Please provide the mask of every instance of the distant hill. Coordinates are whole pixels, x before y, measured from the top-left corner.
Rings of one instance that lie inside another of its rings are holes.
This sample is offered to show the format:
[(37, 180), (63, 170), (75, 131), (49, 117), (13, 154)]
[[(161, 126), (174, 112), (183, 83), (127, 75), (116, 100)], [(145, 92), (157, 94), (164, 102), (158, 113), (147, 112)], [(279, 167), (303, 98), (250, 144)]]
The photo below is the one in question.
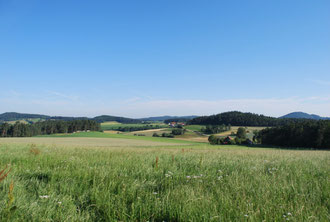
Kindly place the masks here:
[(278, 118), (293, 118), (302, 119), (306, 119), (321, 120), (330, 119), (329, 117), (322, 117), (314, 114), (310, 114), (302, 112), (294, 112), (290, 113), (281, 117)]
[(215, 115), (199, 117), (193, 119), (187, 122), (188, 124), (195, 125), (223, 125), (221, 124), (236, 126), (275, 126), (284, 125), (288, 123), (292, 123), (304, 121), (315, 121), (310, 119), (286, 118), (278, 118), (272, 117), (251, 113), (246, 113), (235, 111), (226, 112)]
[(79, 117), (72, 117), (58, 116), (54, 116), (35, 114), (31, 114), (12, 112), (5, 112), (7, 113), (0, 114), (0, 123), (3, 122), (16, 121), (25, 120), (28, 122), (32, 122), (29, 120), (33, 119), (37, 119), (41, 121), (46, 120), (62, 120), (67, 121), (79, 119), (89, 119), (94, 120), (99, 123), (111, 121), (115, 121), (121, 123), (133, 124), (136, 123), (141, 123), (144, 121), (163, 121), (169, 119), (181, 119), (183, 118), (189, 120), (194, 118), (198, 116), (168, 116), (152, 117), (137, 119), (122, 117), (106, 115), (102, 115), (94, 117), (95, 118)]
[(106, 115), (98, 116), (93, 118), (81, 117), (72, 117), (56, 116), (52, 116), (36, 114), (30, 114), (11, 112), (5, 112), (7, 113), (0, 114), (0, 122), (18, 121), (25, 120), (28, 122), (33, 122), (29, 120), (36, 119), (38, 120), (36, 121), (53, 120), (61, 120), (66, 121), (86, 119), (90, 119), (100, 123), (108, 121), (116, 121), (120, 123), (140, 123), (143, 121), (139, 120), (122, 117), (110, 116)]
[(102, 116), (98, 116), (93, 118), (92, 119), (99, 123), (112, 121), (116, 121), (116, 122), (129, 124), (140, 123), (142, 122), (142, 120), (136, 119), (127, 118), (123, 117), (112, 116), (106, 115), (100, 115)]
[(164, 121), (170, 119), (186, 119), (190, 120), (199, 116), (191, 115), (193, 116), (162, 116), (154, 117), (142, 118), (139, 120), (146, 121)]
[(50, 116), (37, 114), (28, 114), (12, 112), (5, 112), (7, 113), (0, 114), (0, 120), (3, 121), (13, 121), (27, 119), (36, 119), (34, 118), (46, 119), (50, 118)]

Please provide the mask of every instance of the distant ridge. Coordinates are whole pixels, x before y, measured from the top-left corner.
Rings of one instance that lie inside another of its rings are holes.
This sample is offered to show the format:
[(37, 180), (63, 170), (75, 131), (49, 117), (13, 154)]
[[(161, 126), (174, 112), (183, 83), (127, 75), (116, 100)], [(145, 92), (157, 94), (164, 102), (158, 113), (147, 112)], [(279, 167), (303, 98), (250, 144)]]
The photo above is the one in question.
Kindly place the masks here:
[(322, 117), (314, 114), (310, 114), (303, 112), (294, 112), (290, 113), (281, 117), (278, 118), (290, 118), (305, 119), (322, 120), (330, 120), (330, 117)]
[(139, 120), (146, 121), (164, 121), (170, 119), (186, 119), (190, 120), (195, 118), (199, 116), (191, 115), (193, 116), (164, 116), (152, 117), (142, 118)]
[(72, 117), (56, 116), (52, 116), (36, 114), (31, 114), (12, 112), (5, 112), (7, 113), (0, 114), (0, 122), (15, 121), (23, 120), (40, 119), (36, 121), (55, 120), (59, 120), (68, 121), (82, 119), (90, 119), (100, 123), (110, 121), (116, 121), (120, 123), (139, 123), (143, 122), (141, 120), (122, 117), (112, 116), (106, 115), (98, 116), (93, 118), (81, 117)]
[(185, 119), (189, 120), (198, 117), (196, 116), (168, 116), (150, 117), (137, 119), (131, 118), (122, 117), (107, 115), (103, 115), (97, 116), (93, 118), (81, 117), (73, 117), (57, 116), (53, 116), (37, 114), (18, 113), (16, 112), (5, 112), (7, 113), (0, 114), (0, 122), (14, 121), (25, 120), (38, 119), (35, 121), (54, 120), (62, 120), (66, 121), (80, 119), (90, 119), (100, 123), (105, 122), (111, 121), (115, 121), (121, 123), (126, 123), (130, 124), (137, 123), (141, 123), (144, 121), (162, 121), (170, 119)]
[(50, 116), (37, 114), (29, 114), (13, 112), (6, 112), (2, 114), (0, 114), (0, 120), (3, 121), (12, 121), (26, 119), (33, 119), (35, 118), (46, 119), (50, 118)]
[(142, 122), (142, 120), (129, 118), (123, 117), (112, 116), (106, 115), (100, 115), (102, 116), (98, 116), (91, 119), (95, 120), (95, 121), (100, 123), (104, 122), (115, 121), (121, 123), (131, 124), (140, 123)]

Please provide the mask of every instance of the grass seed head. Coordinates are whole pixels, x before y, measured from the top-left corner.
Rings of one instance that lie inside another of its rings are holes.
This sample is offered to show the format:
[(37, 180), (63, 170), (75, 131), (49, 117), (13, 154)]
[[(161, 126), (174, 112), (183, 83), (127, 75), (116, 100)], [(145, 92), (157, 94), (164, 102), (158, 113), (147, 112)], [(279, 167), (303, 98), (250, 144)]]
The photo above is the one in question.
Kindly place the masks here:
[(31, 144), (30, 147), (30, 153), (36, 156), (37, 155), (39, 155), (41, 151), (37, 148), (36, 144)]
[(8, 174), (11, 170), (10, 168), (6, 173), (5, 171), (7, 170), (8, 166), (7, 166), (1, 171), (0, 172), (0, 182), (6, 178)]
[(159, 157), (157, 155), (156, 160), (156, 164), (155, 165), (157, 169), (158, 167)]

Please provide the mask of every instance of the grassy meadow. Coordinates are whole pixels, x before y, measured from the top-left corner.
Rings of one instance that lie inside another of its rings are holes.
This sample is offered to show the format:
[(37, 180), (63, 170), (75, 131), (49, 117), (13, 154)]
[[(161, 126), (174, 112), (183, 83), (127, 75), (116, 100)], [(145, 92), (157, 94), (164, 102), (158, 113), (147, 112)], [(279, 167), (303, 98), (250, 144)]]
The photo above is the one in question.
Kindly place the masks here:
[(119, 123), (114, 121), (110, 121), (108, 122), (101, 123), (101, 129), (104, 130), (116, 130), (120, 127), (124, 128), (125, 127), (133, 127), (131, 128), (139, 127), (143, 127), (147, 125), (156, 127), (165, 128), (169, 126), (163, 123), (158, 123), (142, 124), (127, 124)]
[[(142, 137), (123, 138), (102, 136), (98, 133), (74, 134), (68, 136), (38, 137), (23, 141), (18, 138), (9, 140), (5, 138), (0, 140), (0, 165), (2, 169), (8, 164), (11, 170), (6, 178), (0, 182), (0, 221), (288, 221), (329, 221), (330, 171), (330, 153), (326, 151), (287, 150), (243, 147), (239, 146), (212, 146), (205, 143), (196, 143), (163, 138), (169, 142), (157, 140), (141, 140)], [(68, 139), (72, 141), (69, 143), (60, 142)], [(40, 138), (46, 141), (39, 143)], [(97, 144), (98, 139), (103, 145)]]

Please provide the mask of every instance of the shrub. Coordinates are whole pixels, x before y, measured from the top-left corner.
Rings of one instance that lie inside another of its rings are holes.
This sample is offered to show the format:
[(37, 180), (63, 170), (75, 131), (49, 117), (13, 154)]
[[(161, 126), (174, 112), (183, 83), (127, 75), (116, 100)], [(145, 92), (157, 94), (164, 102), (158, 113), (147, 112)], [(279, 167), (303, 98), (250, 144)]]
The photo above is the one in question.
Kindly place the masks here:
[(173, 135), (183, 135), (185, 133), (185, 129), (175, 128), (177, 129), (173, 129), (172, 132)]
[(241, 144), (242, 140), (240, 138), (236, 137), (235, 140), (236, 144)]

